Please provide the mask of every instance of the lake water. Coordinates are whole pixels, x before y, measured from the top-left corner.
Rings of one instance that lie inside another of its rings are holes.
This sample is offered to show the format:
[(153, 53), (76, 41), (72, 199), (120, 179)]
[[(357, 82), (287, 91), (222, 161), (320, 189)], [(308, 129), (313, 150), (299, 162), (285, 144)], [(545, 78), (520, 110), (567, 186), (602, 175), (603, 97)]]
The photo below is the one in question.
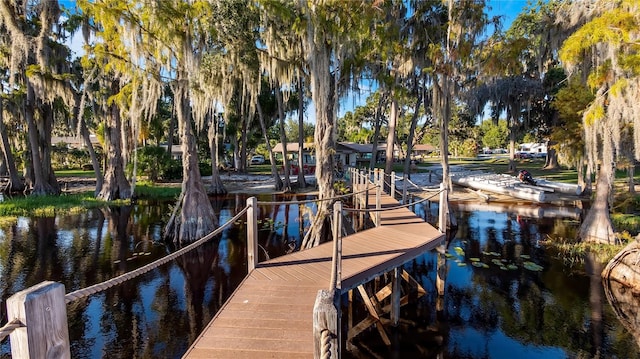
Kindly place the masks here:
[[(459, 226), (456, 237), (449, 243), (445, 297), (438, 297), (435, 291), (436, 252), (428, 253), (406, 265), (405, 269), (428, 292), (402, 308), (401, 325), (387, 328), (392, 345), (384, 345), (377, 330), (367, 330), (353, 339), (354, 350), (345, 357), (504, 358), (640, 358), (638, 342), (622, 326), (605, 296), (599, 276), (586, 274), (598, 270), (598, 265), (587, 260), (583, 263), (565, 260), (541, 245), (548, 235), (569, 238), (575, 234), (579, 218), (552, 218), (559, 215), (555, 207), (545, 211), (523, 205), (513, 207), (454, 207)], [(241, 221), (213, 240), (180, 258), (123, 284), (67, 305), (72, 358), (180, 358), (246, 274), (245, 221)], [(49, 218), (23, 218), (0, 231), (0, 323), (7, 323), (5, 301), (13, 293), (45, 280), (62, 282), (68, 292), (110, 279), (158, 259), (175, 250), (159, 240), (172, 203), (139, 202), (136, 206), (87, 211), (82, 214)], [(293, 205), (263, 206), (260, 211), (260, 259), (278, 256), (298, 247), (310, 208)], [(235, 195), (213, 201), (222, 224), (245, 206), (246, 197)], [(431, 221), (436, 219), (437, 207), (418, 206), (415, 212)], [(5, 339), (0, 348), (0, 358), (10, 358), (9, 342)], [(361, 306), (355, 305), (353, 319), (357, 321), (366, 315)], [(259, 201), (283, 200), (270, 196), (260, 196)], [(300, 201), (307, 196), (285, 198)], [(562, 215), (572, 217), (572, 209)]]

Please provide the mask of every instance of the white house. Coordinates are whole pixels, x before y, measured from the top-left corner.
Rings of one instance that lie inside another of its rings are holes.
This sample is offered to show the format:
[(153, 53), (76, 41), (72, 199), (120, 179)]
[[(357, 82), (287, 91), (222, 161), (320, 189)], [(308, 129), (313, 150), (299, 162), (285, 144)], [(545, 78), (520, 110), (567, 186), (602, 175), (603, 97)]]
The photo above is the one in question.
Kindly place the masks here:
[(526, 153), (531, 155), (535, 157), (545, 157), (547, 153), (547, 144), (545, 143), (523, 143), (518, 146), (518, 150), (516, 150), (520, 153)]

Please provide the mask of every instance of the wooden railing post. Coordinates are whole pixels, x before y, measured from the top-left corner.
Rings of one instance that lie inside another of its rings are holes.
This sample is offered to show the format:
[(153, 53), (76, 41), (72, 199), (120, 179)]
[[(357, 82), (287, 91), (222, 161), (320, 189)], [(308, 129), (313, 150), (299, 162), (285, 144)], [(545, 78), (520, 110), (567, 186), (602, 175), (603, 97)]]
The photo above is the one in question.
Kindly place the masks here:
[(439, 208), (439, 220), (438, 224), (439, 226), (439, 230), (442, 234), (446, 232), (446, 217), (448, 204), (447, 201), (447, 192), (444, 183), (441, 183), (440, 185)]
[(406, 173), (403, 173), (403, 189), (402, 200), (403, 204), (406, 204), (407, 196), (408, 178)]
[(395, 172), (393, 171), (391, 172), (390, 183), (390, 193), (392, 198), (394, 199), (396, 198), (395, 193), (396, 188), (395, 177)]
[(13, 331), (10, 335), (12, 357), (33, 359), (46, 358), (71, 358), (65, 298), (65, 289), (63, 284), (50, 281), (46, 281), (14, 294), (7, 301), (7, 317), (12, 320), (17, 319), (26, 325)]
[(338, 201), (333, 204), (333, 245), (332, 266), (331, 279), (329, 287), (330, 290), (341, 289), (341, 284), (342, 240), (342, 202)]
[(376, 188), (376, 207), (375, 207), (377, 211), (375, 213), (375, 223), (376, 227), (380, 226), (380, 222), (381, 210), (380, 212), (381, 204), (381, 198), (382, 186), (379, 182)]
[(314, 354), (314, 359), (329, 358), (339, 358), (340, 351), (339, 327), (340, 313), (339, 308), (336, 304), (339, 298), (339, 294), (331, 290), (319, 290), (315, 301), (313, 315)]
[(247, 213), (247, 256), (248, 272), (250, 273), (256, 267), (258, 259), (258, 236), (257, 217), (258, 213), (257, 202), (257, 197), (251, 197), (246, 200), (246, 204), (248, 208)]
[[(366, 207), (366, 197), (368, 196), (368, 192), (365, 192), (358, 195), (360, 199), (359, 209), (365, 209)], [(359, 190), (363, 190), (368, 187), (368, 182), (365, 178), (364, 174), (364, 170), (361, 170), (360, 173), (359, 179), (359, 183), (363, 184), (363, 187)], [(358, 215), (360, 227), (364, 222), (364, 211), (359, 211)]]

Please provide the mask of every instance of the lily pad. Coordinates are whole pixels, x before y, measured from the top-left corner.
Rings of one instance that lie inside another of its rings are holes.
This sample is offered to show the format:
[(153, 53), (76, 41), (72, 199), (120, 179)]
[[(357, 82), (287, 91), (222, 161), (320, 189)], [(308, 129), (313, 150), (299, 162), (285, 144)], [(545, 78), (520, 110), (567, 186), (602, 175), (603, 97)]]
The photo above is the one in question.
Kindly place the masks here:
[(451, 254), (452, 253), (446, 252), (445, 255), (446, 258), (451, 258), (455, 256)]
[(462, 256), (466, 255), (465, 254), (464, 250), (460, 247), (456, 246), (458, 247), (454, 247), (455, 252), (459, 255)]
[(518, 266), (513, 264), (511, 264), (506, 267), (510, 270), (517, 270), (518, 268)]
[(500, 270), (507, 271), (508, 269), (508, 268), (504, 266), (502, 266), (498, 268), (502, 269)]
[(479, 262), (480, 260), (481, 259), (477, 258), (473, 257), (475, 258), (471, 258), (469, 259), (473, 262)]
[(483, 263), (479, 262), (472, 262), (472, 265), (475, 267), (483, 267)]
[(481, 267), (484, 268), (489, 268), (489, 265), (485, 263), (481, 263)]
[(520, 257), (526, 259), (530, 259), (530, 255), (522, 254), (521, 253)]
[(492, 263), (498, 266), (502, 266), (503, 265), (501, 261), (498, 259), (494, 259), (496, 258), (492, 259)]
[(543, 267), (535, 263), (529, 261), (525, 261), (523, 265), (525, 269), (532, 271), (536, 271), (539, 272), (543, 270)]
[(496, 252), (490, 252), (490, 255), (498, 257), (500, 256), (500, 254)]
[(459, 262), (456, 264), (460, 267), (463, 267), (467, 265), (467, 264), (463, 262)]

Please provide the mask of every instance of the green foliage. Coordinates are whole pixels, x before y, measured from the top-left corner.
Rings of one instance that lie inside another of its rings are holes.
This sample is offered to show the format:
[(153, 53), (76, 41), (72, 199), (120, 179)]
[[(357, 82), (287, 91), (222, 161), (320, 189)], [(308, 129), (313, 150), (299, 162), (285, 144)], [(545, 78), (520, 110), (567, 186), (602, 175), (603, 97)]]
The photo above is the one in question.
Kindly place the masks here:
[[(155, 182), (161, 179), (164, 180), (173, 180), (181, 177), (182, 173), (182, 167), (180, 162), (171, 158), (166, 149), (156, 146), (146, 146), (138, 149), (138, 153), (137, 176), (146, 176), (150, 181)], [(132, 170), (133, 163), (132, 165), (130, 162), (128, 170)]]
[(506, 148), (508, 143), (508, 138), (509, 134), (507, 122), (506, 120), (499, 120), (496, 125), (493, 120), (486, 120), (481, 123), (480, 127), (480, 131), (482, 138), (482, 143), (484, 147), (488, 147), (493, 149), (500, 148)]
[(77, 169), (81, 169), (91, 161), (89, 153), (86, 149), (69, 148), (66, 144), (57, 144), (52, 146), (51, 159), (52, 167), (56, 170)]

